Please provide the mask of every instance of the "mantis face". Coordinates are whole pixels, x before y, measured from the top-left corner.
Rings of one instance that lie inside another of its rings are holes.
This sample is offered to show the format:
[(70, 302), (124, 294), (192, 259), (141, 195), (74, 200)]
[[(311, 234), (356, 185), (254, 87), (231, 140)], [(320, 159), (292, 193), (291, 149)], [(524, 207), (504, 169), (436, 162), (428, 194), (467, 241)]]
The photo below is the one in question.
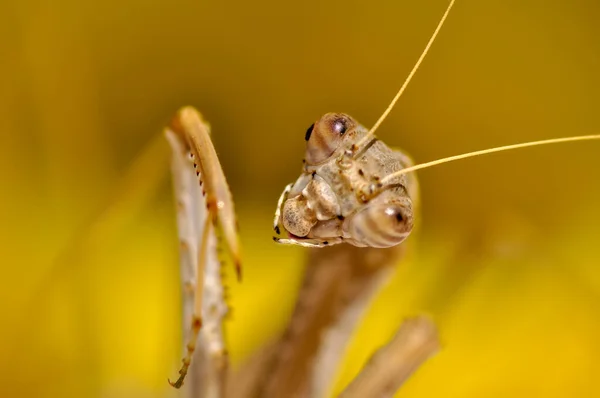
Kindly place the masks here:
[(386, 144), (372, 136), (365, 140), (369, 131), (350, 116), (342, 113), (327, 113), (309, 127), (305, 135), (306, 149), (303, 171), (295, 183), (289, 185), (280, 198), (274, 222), (275, 230), (280, 232), (279, 225), (288, 233), (289, 239), (276, 239), (281, 243), (295, 244), (318, 247), (345, 242), (355, 246), (390, 247), (401, 243), (411, 232), (414, 218), (413, 201), (417, 194), (417, 187), (414, 179), (404, 175), (393, 178), (384, 185), (380, 182), (384, 177), (412, 165), (411, 160), (402, 152), (390, 149)]

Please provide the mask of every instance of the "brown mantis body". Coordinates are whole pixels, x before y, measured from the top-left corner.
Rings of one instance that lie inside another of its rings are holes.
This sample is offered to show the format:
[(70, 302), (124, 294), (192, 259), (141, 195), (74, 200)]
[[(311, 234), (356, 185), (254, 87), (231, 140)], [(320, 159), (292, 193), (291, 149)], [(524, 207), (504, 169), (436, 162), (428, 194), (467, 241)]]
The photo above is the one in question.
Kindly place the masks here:
[[(452, 1), (414, 69), (386, 111), (370, 131), (345, 114), (327, 114), (310, 127), (306, 134), (307, 152), (301, 176), (283, 191), (276, 210), (274, 228), (277, 233), (285, 232), (288, 236), (274, 239), (278, 242), (316, 248), (309, 254), (309, 267), (294, 314), (276, 349), (264, 359), (264, 371), (246, 391), (238, 392), (233, 396), (255, 396), (259, 397), (302, 396), (319, 397), (327, 393), (327, 383), (351, 333), (364, 309), (401, 256), (403, 248), (400, 244), (412, 231), (418, 200), (417, 180), (409, 173), (417, 169), (483, 154), (530, 146), (571, 141), (599, 139), (599, 135), (574, 137), (507, 146), (452, 157), (414, 166), (406, 154), (391, 149), (373, 135), (404, 90), (427, 52), (454, 2)], [(170, 140), (177, 157), (192, 157), (199, 177), (204, 179), (207, 213), (192, 248), (182, 240), (182, 254), (186, 254), (195, 271), (193, 310), (187, 310), (192, 326), (179, 379), (172, 385), (181, 387), (193, 356), (197, 341), (201, 334), (202, 316), (215, 326), (221, 322), (225, 311), (214, 311), (203, 302), (209, 279), (218, 273), (218, 260), (209, 257), (210, 238), (216, 228), (221, 229), (235, 261), (239, 265), (239, 247), (235, 233), (235, 218), (231, 196), (208, 134), (208, 129), (197, 112), (190, 108), (183, 108), (175, 120)], [(414, 333), (412, 328), (403, 328), (397, 341), (409, 341), (417, 347), (408, 354), (400, 365), (412, 370), (437, 349), (435, 333), (429, 333), (423, 340), (406, 338), (402, 333)], [(223, 348), (210, 366), (218, 371), (216, 387), (201, 386), (195, 381), (194, 391), (204, 391), (204, 396), (224, 396), (226, 356)], [(377, 373), (368, 367), (344, 395), (351, 396), (367, 386)], [(213, 308), (225, 305), (222, 296), (213, 291)], [(185, 202), (184, 198), (193, 187), (179, 190), (178, 204)], [(427, 324), (416, 331), (432, 330), (431, 324)], [(210, 262), (214, 263), (210, 273), (203, 272)], [(194, 212), (180, 206), (183, 215)], [(394, 358), (383, 351), (379, 358)], [(222, 336), (217, 332), (213, 338), (222, 342)], [(385, 350), (392, 350), (397, 346), (391, 343)], [(389, 379), (384, 384), (389, 394)], [(212, 340), (206, 335), (206, 346)], [(199, 206), (199, 198), (192, 206)]]
[[(399, 260), (404, 250), (402, 245), (379, 245), (388, 247), (370, 247), (358, 239), (355, 246), (341, 245), (324, 249), (319, 248), (341, 242), (328, 238), (331, 242), (320, 240), (314, 243), (300, 242), (304, 246), (317, 246), (309, 256), (309, 267), (294, 315), (276, 350), (265, 360), (265, 375), (271, 374), (275, 377), (259, 377), (247, 391), (237, 392), (232, 396), (321, 396), (326, 390), (327, 384), (351, 334), (367, 305)], [(223, 396), (225, 388), (224, 373), (227, 362), (223, 336), (218, 326), (223, 320), (226, 310), (222, 292), (214, 282), (220, 280), (218, 269), (221, 263), (208, 253), (218, 245), (211, 234), (219, 225), (210, 209), (220, 206), (199, 206), (205, 193), (193, 195), (199, 186), (208, 187), (207, 183), (201, 182), (203, 173), (194, 171), (205, 168), (189, 165), (201, 157), (193, 150), (194, 140), (183, 140), (187, 134), (208, 134), (208, 129), (197, 112), (188, 107), (178, 113), (175, 125), (192, 126), (181, 128), (178, 134), (167, 128), (166, 133), (173, 149), (173, 167), (179, 217), (184, 295), (184, 303), (194, 303), (184, 310), (184, 320), (191, 319), (191, 330), (187, 335), (186, 353), (178, 380), (171, 383), (174, 387), (181, 387), (190, 367), (193, 358), (213, 369), (212, 376), (200, 376), (192, 378), (193, 391), (204, 391), (205, 396)], [(337, 225), (333, 230), (339, 230), (347, 219), (369, 224), (364, 215), (382, 217), (382, 227), (389, 227), (400, 234), (391, 235), (401, 241), (410, 233), (416, 202), (418, 196), (416, 179), (412, 176), (401, 176), (375, 201), (368, 197), (371, 184), (380, 180), (379, 172), (388, 175), (411, 165), (410, 159), (400, 151), (393, 151), (382, 142), (371, 140), (354, 166), (356, 178), (347, 179), (344, 170), (329, 170), (331, 176), (338, 179), (339, 186), (356, 192), (332, 219)], [(344, 114), (349, 127), (348, 136), (352, 143), (366, 135), (368, 131)], [(308, 168), (299, 180), (303, 190), (318, 178), (317, 172)], [(438, 345), (434, 344), (417, 359), (421, 361), (435, 351)], [(195, 354), (198, 340), (202, 342), (204, 353)], [(235, 216), (231, 213), (223, 215), (225, 222), (233, 222)], [(367, 212), (356, 218), (354, 206)], [(319, 370), (312, 370), (314, 363), (328, 364)], [(207, 212), (201, 216), (194, 214), (198, 208)], [(326, 115), (325, 119), (335, 119), (341, 115)], [(377, 232), (376, 228), (368, 232), (367, 239)], [(327, 198), (327, 194), (315, 196), (315, 200)], [(331, 344), (322, 344), (322, 339), (331, 339)], [(292, 240), (284, 240), (280, 243), (297, 244)], [(212, 200), (216, 203), (220, 202), (218, 193)], [(295, 195), (292, 188), (288, 196)], [(373, 201), (374, 207), (366, 206)], [(331, 229), (321, 228), (325, 233)], [(194, 243), (194, 234), (199, 242)]]
[[(356, 154), (344, 152), (368, 135), (368, 130), (346, 114), (326, 114), (310, 127), (306, 135), (307, 151), (303, 171), (297, 182), (288, 186), (280, 198), (274, 221), (274, 230), (280, 233), (280, 224), (291, 237), (287, 239), (274, 238), (277, 242), (312, 247), (317, 247), (310, 252), (307, 272), (295, 312), (270, 365), (273, 376), (264, 381), (258, 396), (273, 397), (294, 394), (301, 396), (323, 396), (327, 389), (327, 381), (333, 378), (332, 370), (339, 361), (351, 334), (370, 300), (379, 289), (401, 257), (404, 247), (400, 244), (411, 232), (418, 199), (418, 186), (414, 176), (403, 176), (393, 181), (381, 195), (372, 196), (382, 177), (412, 165), (412, 160), (402, 152), (390, 149), (386, 144), (373, 138), (356, 148)], [(343, 242), (351, 244), (323, 249)]]

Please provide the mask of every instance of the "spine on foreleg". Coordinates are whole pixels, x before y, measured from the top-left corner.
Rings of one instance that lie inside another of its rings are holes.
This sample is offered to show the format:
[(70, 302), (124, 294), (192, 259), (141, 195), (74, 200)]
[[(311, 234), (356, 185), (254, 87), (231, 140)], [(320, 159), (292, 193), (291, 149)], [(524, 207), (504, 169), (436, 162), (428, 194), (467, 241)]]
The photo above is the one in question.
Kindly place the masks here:
[[(190, 149), (182, 138), (167, 128), (165, 134), (172, 150), (172, 171), (177, 213), (177, 223), (180, 246), (183, 322), (183, 340), (187, 343), (184, 349), (184, 365), (180, 374), (181, 382), (172, 383), (179, 388), (183, 385), (183, 377), (189, 372), (184, 388), (184, 396), (192, 398), (218, 398), (224, 395), (224, 377), (227, 365), (227, 358), (222, 327), (222, 323), (227, 311), (221, 277), (221, 267), (217, 252), (217, 241), (214, 229), (207, 222), (208, 213), (204, 194), (200, 186), (202, 176), (196, 170), (195, 158), (190, 155)], [(206, 238), (206, 258), (200, 258), (201, 254), (200, 246), (201, 236)], [(202, 308), (199, 314), (195, 314), (195, 306), (199, 302)], [(203, 300), (197, 301), (196, 295), (200, 295)]]

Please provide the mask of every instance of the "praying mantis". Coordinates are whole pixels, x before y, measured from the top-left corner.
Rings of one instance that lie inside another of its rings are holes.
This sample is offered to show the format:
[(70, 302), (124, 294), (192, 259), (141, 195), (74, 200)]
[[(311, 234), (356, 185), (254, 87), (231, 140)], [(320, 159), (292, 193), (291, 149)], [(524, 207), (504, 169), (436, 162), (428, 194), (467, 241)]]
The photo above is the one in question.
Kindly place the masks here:
[[(261, 371), (244, 391), (228, 392), (226, 344), (222, 332), (222, 323), (227, 311), (222, 288), (219, 253), (223, 247), (235, 266), (240, 280), (242, 259), (233, 200), (210, 137), (210, 128), (195, 109), (186, 106), (179, 111), (165, 133), (173, 151), (172, 166), (177, 207), (184, 302), (185, 355), (178, 379), (170, 383), (178, 389), (190, 372), (189, 396), (236, 396), (262, 397), (301, 396), (318, 397), (326, 395), (328, 382), (350, 336), (366, 306), (403, 255), (404, 248), (401, 244), (409, 235), (417, 219), (419, 194), (414, 171), (465, 158), (533, 146), (600, 139), (598, 134), (545, 140), (505, 146), (468, 153), (416, 165), (404, 152), (392, 149), (373, 135), (389, 114), (426, 56), (455, 2), (452, 0), (413, 69), (388, 107), (371, 129), (365, 128), (349, 115), (329, 112), (311, 125), (305, 133), (307, 148), (301, 176), (285, 188), (277, 203), (274, 220), (275, 242), (311, 248), (308, 271), (294, 314), (285, 333), (270, 354), (262, 360)], [(411, 372), (438, 349), (435, 327), (428, 320), (416, 319), (400, 330), (396, 338), (380, 352), (379, 358), (394, 358), (388, 354), (399, 346), (394, 343), (400, 341), (400, 365), (409, 368), (395, 375), (396, 383), (389, 379), (373, 383), (382, 372), (373, 371), (373, 366), (386, 367), (374, 359), (342, 396), (378, 396), (393, 393)]]

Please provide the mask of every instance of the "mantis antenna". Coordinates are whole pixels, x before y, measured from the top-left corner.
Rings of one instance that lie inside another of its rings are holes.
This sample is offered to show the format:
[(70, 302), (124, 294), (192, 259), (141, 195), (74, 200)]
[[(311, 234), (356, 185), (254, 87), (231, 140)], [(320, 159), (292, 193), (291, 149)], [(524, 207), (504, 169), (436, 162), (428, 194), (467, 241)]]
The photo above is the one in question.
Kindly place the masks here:
[(373, 135), (377, 129), (386, 118), (393, 108), (398, 100), (401, 96), (421, 64), (442, 27), (449, 13), (455, 2), (455, 0), (451, 0), (445, 12), (419, 58), (401, 87), (387, 108), (369, 131), (358, 143), (353, 146), (354, 150), (358, 149), (363, 144)]
[(390, 174), (381, 179), (381, 183), (383, 184), (396, 177), (418, 170), (441, 164), (447, 163), (459, 160), (497, 152), (507, 151), (517, 149), (544, 145), (561, 143), (579, 141), (596, 140), (600, 139), (600, 134), (596, 135), (588, 135), (569, 137), (550, 139), (503, 146), (482, 150), (467, 153), (448, 157), (412, 166)]

